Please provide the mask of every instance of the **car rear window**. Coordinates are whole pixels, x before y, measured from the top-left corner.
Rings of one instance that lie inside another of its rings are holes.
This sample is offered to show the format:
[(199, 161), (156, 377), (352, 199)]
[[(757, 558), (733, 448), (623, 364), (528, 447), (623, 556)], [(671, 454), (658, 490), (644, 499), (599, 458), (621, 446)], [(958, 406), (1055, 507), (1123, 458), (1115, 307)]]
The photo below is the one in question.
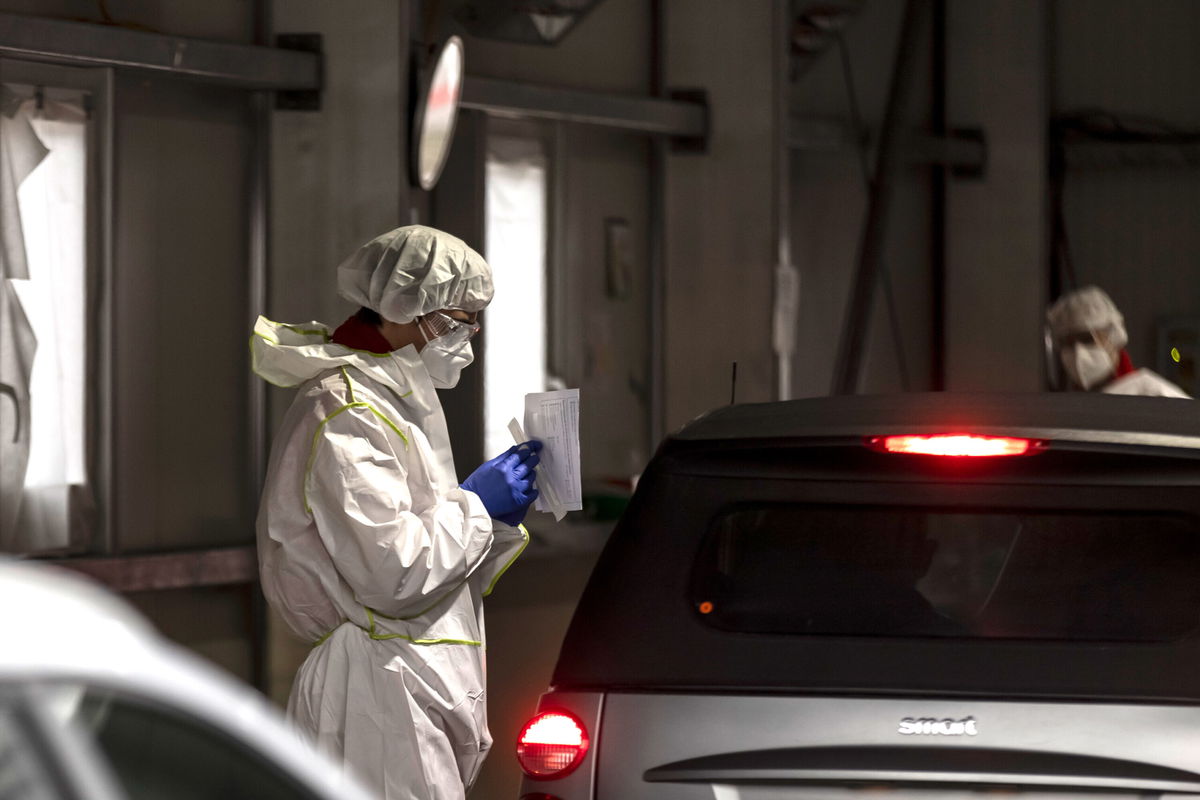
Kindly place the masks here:
[(893, 507), (774, 505), (735, 509), (716, 517), (701, 549), (691, 588), (697, 613), (708, 624), (729, 631), (775, 634), (1147, 642), (1172, 641), (1191, 635), (1200, 625), (1200, 534), (1196, 518), (1181, 514), (952, 511)]

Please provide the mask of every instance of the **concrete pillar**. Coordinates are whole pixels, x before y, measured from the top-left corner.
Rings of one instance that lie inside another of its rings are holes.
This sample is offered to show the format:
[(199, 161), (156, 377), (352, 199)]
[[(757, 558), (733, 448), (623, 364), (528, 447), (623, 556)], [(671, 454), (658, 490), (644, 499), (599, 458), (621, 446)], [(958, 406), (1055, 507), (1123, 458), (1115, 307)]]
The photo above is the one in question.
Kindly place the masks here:
[(335, 265), (362, 243), (408, 221), (407, 142), (407, 110), (409, 19), (408, 0), (363, 0), (350, 12), (339, 4), (313, 0), (275, 0), (272, 25), (277, 33), (321, 33), (325, 58), (325, 85), (319, 111), (274, 111), (271, 144), (271, 211), (268, 313), (289, 320), (314, 318), (334, 324), (345, 307), (335, 296)]
[[(336, 326), (353, 308), (336, 294), (336, 265), (361, 244), (407, 221), (410, 195), (407, 173), (407, 109), (409, 26), (409, 0), (360, 0), (351, 11), (343, 5), (322, 0), (274, 0), (272, 14), (276, 33), (322, 33), (326, 81), (319, 111), (272, 111), (270, 147), (270, 211), (267, 314), (278, 321), (299, 322), (315, 319)], [(281, 705), (286, 701), (294, 673), (312, 647), (290, 635), (281, 619), (272, 611), (268, 623), (268, 695)], [(269, 431), (272, 435), (293, 397), (292, 391), (269, 388)]]
[(1042, 387), (1041, 323), (1046, 297), (1048, 249), (1046, 139), (1048, 104), (1047, 8), (1041, 0), (955, 0), (947, 5), (947, 126), (982, 126), (988, 140), (989, 162), (985, 179), (950, 179), (947, 186), (946, 299), (946, 388), (953, 391), (1036, 391)]
[(668, 433), (706, 410), (729, 402), (731, 362), (738, 361), (737, 398), (740, 403), (773, 399), (775, 367), (772, 349), (773, 279), (778, 256), (776, 180), (787, 174), (775, 142), (779, 99), (774, 41), (776, 8), (773, 0), (670, 0), (665, 7), (663, 30), (664, 85), (669, 89), (705, 89), (711, 111), (711, 134), (706, 154), (669, 153), (665, 160), (664, 193), (665, 240), (664, 415)]

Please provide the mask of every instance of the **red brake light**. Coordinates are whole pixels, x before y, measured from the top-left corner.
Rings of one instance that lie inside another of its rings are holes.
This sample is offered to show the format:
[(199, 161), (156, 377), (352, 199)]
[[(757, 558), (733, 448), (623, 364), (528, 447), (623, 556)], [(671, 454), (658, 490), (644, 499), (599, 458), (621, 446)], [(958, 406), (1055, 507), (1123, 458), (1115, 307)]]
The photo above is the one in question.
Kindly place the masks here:
[(523, 771), (531, 777), (543, 779), (560, 778), (570, 773), (583, 759), (589, 745), (587, 733), (583, 725), (575, 716), (563, 711), (548, 711), (537, 714), (525, 725), (518, 738), (517, 757)]
[(888, 453), (967, 457), (1015, 456), (1028, 454), (1040, 445), (1039, 441), (1022, 438), (973, 435), (969, 434), (938, 434), (934, 435), (899, 435), (873, 438), (868, 441), (869, 446)]

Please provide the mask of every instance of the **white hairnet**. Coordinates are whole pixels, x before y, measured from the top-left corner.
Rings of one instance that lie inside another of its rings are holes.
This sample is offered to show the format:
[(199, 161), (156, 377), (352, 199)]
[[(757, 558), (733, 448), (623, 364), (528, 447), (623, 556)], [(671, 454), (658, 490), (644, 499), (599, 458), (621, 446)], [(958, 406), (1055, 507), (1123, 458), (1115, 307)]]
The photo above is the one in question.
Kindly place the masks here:
[(458, 238), (429, 227), (414, 225), (399, 228), (380, 236), (364, 245), (337, 268), (338, 292), (348, 300), (378, 312), (384, 319), (403, 324), (438, 309), (458, 309), (469, 312), (482, 310), (491, 300), (494, 292), (490, 267), (482, 257)]
[(1103, 331), (1107, 333), (1111, 344), (1118, 349), (1124, 347), (1128, 339), (1122, 315), (1108, 295), (1097, 286), (1086, 286), (1063, 295), (1047, 309), (1046, 318), (1052, 336), (1057, 340), (1071, 334), (1089, 331)]

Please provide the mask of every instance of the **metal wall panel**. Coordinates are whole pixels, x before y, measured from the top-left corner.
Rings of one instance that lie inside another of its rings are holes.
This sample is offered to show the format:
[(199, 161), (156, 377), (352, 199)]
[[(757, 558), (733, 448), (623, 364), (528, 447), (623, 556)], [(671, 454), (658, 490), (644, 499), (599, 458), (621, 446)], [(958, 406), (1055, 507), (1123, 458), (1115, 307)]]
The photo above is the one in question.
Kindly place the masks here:
[[(276, 111), (272, 118), (270, 263), (267, 314), (278, 321), (317, 320), (337, 325), (354, 310), (337, 296), (335, 267), (362, 244), (410, 220), (407, 144), (408, 3), (372, 0), (351, 12), (319, 0), (274, 2), (275, 31), (322, 32), (327, 64), (325, 88), (320, 111)], [(271, 389), (271, 417), (277, 421), (290, 401), (290, 393)]]
[[(1155, 368), (1155, 320), (1166, 315), (1200, 315), (1200, 231), (1196, 210), (1200, 205), (1200, 168), (1182, 166), (1184, 158), (1180, 150), (1174, 166), (1133, 167), (1069, 165), (1065, 180), (1065, 221), (1077, 277), (1080, 284), (1095, 283), (1108, 291), (1125, 316), (1130, 338), (1129, 351), (1136, 365)], [(1140, 126), (1155, 120), (1177, 129), (1200, 129), (1200, 52), (1195, 43), (1200, 37), (1200, 4), (1186, 0), (1159, 0), (1154, 3), (1132, 3), (1121, 0), (1057, 0), (1055, 7), (1054, 112), (1061, 113), (1093, 108), (1142, 118)]]
[(230, 544), (252, 540), (254, 504), (247, 445), (249, 416), (243, 377), (248, 368), (246, 283), (248, 228), (247, 192), (252, 144), (250, 97), (244, 92), (169, 81), (125, 77), (118, 80), (115, 284), (115, 545), (123, 552)]
[(949, 126), (981, 126), (988, 136), (989, 166), (984, 180), (962, 179), (947, 182), (947, 312), (946, 389), (957, 391), (1035, 391), (1042, 388), (1042, 326), (1048, 253), (1046, 138), (1048, 102), (1047, 7), (1039, 0), (1015, 0), (998, 4), (989, 0), (957, 0), (947, 4), (947, 113)]
[(700, 1), (667, 6), (664, 23), (665, 85), (670, 88), (704, 88), (711, 108), (711, 131), (706, 154), (671, 153), (665, 160), (665, 418), (668, 431), (711, 408), (729, 402), (731, 362), (738, 361), (737, 393), (739, 402), (765, 401), (775, 396), (775, 367), (771, 344), (774, 274), (779, 250), (775, 229), (775, 175), (784, 168), (772, 146), (778, 105), (773, 34), (774, 11), (771, 0), (731, 3), (720, 0)]

